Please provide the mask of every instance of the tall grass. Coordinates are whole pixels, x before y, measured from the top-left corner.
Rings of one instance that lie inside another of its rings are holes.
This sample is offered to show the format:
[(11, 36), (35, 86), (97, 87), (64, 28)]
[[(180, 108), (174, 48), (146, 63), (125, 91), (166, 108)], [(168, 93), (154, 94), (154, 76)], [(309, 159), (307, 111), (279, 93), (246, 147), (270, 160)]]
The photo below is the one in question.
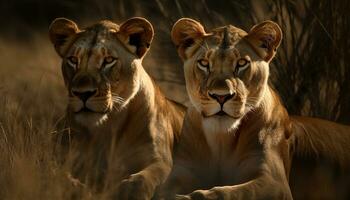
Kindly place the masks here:
[(62, 81), (59, 75), (59, 62), (53, 55), (53, 50), (40, 39), (33, 38), (32, 42), (24, 44), (0, 40), (1, 47), (0, 52), (2, 64), (0, 70), (1, 87), (0, 112), (0, 193), (1, 199), (63, 199), (64, 191), (67, 190), (68, 184), (64, 184), (62, 173), (62, 169), (59, 168), (52, 155), (51, 138), (55, 131), (55, 124), (63, 112), (65, 101), (60, 94), (63, 89)]

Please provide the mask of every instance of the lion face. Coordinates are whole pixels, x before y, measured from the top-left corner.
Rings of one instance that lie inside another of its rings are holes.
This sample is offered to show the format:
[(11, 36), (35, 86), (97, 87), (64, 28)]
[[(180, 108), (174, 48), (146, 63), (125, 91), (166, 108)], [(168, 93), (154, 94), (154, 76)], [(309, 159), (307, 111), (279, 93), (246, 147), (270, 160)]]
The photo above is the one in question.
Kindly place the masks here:
[(62, 71), (68, 94), (68, 109), (77, 120), (83, 123), (89, 123), (98, 124), (101, 120), (106, 119), (109, 113), (113, 111), (119, 111), (125, 107), (138, 91), (140, 85), (138, 77), (138, 70), (142, 59), (149, 47), (153, 37), (153, 29), (151, 24), (143, 18), (132, 18), (123, 23), (120, 26), (109, 21), (102, 21), (81, 31), (74, 22), (63, 18), (60, 18), (53, 21), (50, 27), (50, 38), (62, 60)]
[(279, 45), (282, 33), (277, 24), (270, 22), (264, 22), (256, 26), (248, 33), (242, 30), (232, 26), (221, 27), (208, 33), (205, 32), (203, 26), (199, 23), (190, 19), (180, 19), (174, 26), (172, 32), (172, 38), (178, 49), (178, 53), (184, 62), (184, 67), (187, 91), (191, 101), (197, 111), (202, 114), (205, 129), (209, 129), (215, 127), (225, 131), (237, 127), (240, 121), (248, 112), (256, 107), (260, 104), (267, 86), (267, 82), (269, 73), (269, 63), (275, 53), (276, 49)]

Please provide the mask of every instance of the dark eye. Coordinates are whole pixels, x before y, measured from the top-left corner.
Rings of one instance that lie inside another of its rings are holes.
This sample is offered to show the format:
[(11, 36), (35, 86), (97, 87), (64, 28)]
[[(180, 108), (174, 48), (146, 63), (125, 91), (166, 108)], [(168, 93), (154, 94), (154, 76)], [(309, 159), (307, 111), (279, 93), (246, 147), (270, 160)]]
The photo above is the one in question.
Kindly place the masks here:
[(250, 61), (244, 58), (240, 58), (237, 62), (236, 67), (236, 69), (235, 69), (237, 73), (238, 73), (244, 70), (249, 66), (250, 62)]
[(78, 64), (78, 58), (74, 56), (69, 56), (67, 59), (67, 63), (72, 67), (76, 67)]
[(110, 56), (106, 57), (105, 56), (104, 62), (105, 64), (109, 64), (113, 62), (115, 59), (114, 57)]
[(103, 67), (108, 68), (112, 67), (116, 63), (117, 59), (111, 56), (107, 56), (109, 57), (105, 57), (103, 63)]
[(237, 65), (238, 67), (242, 67), (246, 65), (247, 63), (248, 65), (248, 61), (246, 59), (242, 58), (237, 61)]
[(206, 59), (201, 59), (197, 61), (198, 63), (197, 65), (199, 69), (203, 70), (203, 71), (207, 72), (209, 68), (209, 61)]

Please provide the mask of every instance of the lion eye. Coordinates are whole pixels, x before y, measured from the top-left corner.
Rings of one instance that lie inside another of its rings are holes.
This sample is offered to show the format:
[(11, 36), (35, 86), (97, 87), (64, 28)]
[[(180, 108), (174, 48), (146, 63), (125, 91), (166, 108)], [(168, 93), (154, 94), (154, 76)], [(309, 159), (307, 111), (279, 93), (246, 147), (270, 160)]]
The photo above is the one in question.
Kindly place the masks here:
[(111, 67), (116, 63), (117, 59), (111, 56), (107, 56), (109, 57), (105, 57), (103, 62), (103, 66), (106, 68), (110, 68)]
[(248, 62), (246, 59), (240, 59), (240, 61), (239, 59), (237, 63), (239, 67), (245, 66)]
[(198, 65), (197, 63), (198, 68), (202, 70), (203, 71), (207, 72), (209, 69), (209, 61), (205, 59), (201, 59), (199, 60), (198, 61)]
[(71, 67), (75, 68), (78, 64), (78, 58), (74, 56), (70, 56), (67, 58), (67, 62)]
[(249, 66), (250, 63), (251, 62), (246, 59), (242, 58), (238, 60), (236, 66), (236, 72), (240, 73), (242, 71), (246, 69), (247, 69), (248, 65)]
[(104, 61), (106, 64), (109, 64), (111, 63), (116, 59), (111, 56), (109, 56), (105, 58)]

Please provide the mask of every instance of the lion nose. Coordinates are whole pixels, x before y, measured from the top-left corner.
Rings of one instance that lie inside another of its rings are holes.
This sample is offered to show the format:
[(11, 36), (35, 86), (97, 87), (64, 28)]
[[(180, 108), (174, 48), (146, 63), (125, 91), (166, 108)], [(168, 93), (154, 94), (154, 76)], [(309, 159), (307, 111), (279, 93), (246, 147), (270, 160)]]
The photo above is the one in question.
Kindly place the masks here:
[(72, 92), (74, 96), (78, 97), (80, 99), (85, 103), (89, 98), (95, 95), (96, 95), (97, 91), (97, 90), (81, 91), (75, 91), (73, 90)]
[(225, 102), (234, 97), (234, 94), (229, 94), (231, 93), (220, 95), (222, 94), (218, 95), (220, 94), (209, 93), (209, 96), (214, 99), (220, 104), (223, 105)]

